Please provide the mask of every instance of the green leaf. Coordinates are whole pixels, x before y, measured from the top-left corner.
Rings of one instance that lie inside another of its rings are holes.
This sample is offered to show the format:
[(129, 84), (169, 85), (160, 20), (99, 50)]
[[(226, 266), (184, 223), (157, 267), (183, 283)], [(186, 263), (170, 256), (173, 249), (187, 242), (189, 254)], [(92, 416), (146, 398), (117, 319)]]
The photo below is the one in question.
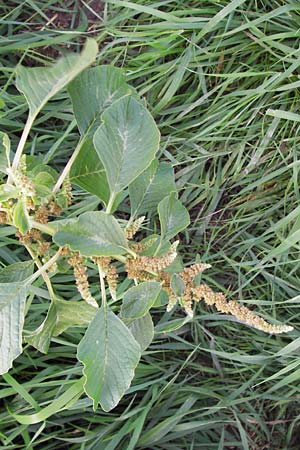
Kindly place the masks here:
[(88, 304), (83, 301), (72, 301), (56, 300), (56, 305), (57, 309), (58, 319), (55, 327), (53, 333), (54, 336), (58, 336), (71, 326), (83, 326), (88, 324), (92, 321), (95, 316), (97, 312), (97, 308)]
[(110, 197), (110, 191), (106, 176), (105, 170), (101, 161), (93, 145), (92, 139), (87, 139), (82, 146), (79, 153), (72, 166), (70, 174), (70, 182), (78, 186), (101, 199), (106, 205)]
[(123, 301), (121, 309), (121, 316), (125, 318), (129, 318), (134, 319), (141, 317), (148, 313), (149, 309), (152, 307), (160, 293), (161, 289), (160, 283), (153, 281), (147, 281), (142, 283), (127, 290), (123, 298)]
[[(84, 138), (84, 142), (74, 163), (71, 170), (71, 181), (92, 194), (97, 196), (107, 205), (111, 196), (105, 170), (92, 141), (92, 136), (101, 123), (101, 115), (112, 103), (121, 98), (130, 94), (135, 94), (134, 89), (127, 84), (125, 76), (121, 69), (106, 65), (102, 65), (85, 71), (69, 84), (68, 88), (72, 101), (75, 115), (79, 129)], [(114, 203), (112, 210), (119, 204), (121, 198), (117, 198)]]
[(184, 281), (177, 273), (173, 273), (171, 277), (171, 279), (170, 286), (173, 292), (177, 297), (181, 297), (184, 294), (186, 286)]
[(45, 173), (45, 172), (50, 175), (53, 179), (53, 180), (57, 181), (58, 177), (58, 174), (56, 170), (49, 166), (40, 162), (40, 157), (38, 156), (30, 155), (26, 155), (27, 175), (28, 177), (32, 179), (39, 175), (41, 173)]
[(167, 305), (169, 300), (167, 292), (162, 288), (162, 289), (158, 297), (153, 305), (153, 307), (158, 307), (165, 306)]
[(13, 361), (22, 353), (22, 335), (24, 320), (26, 293), (26, 287), (22, 282), (31, 275), (33, 271), (33, 266), (32, 262), (25, 262), (23, 263), (15, 263), (0, 271), (0, 359), (0, 374), (6, 373), (12, 366)]
[(78, 358), (84, 365), (83, 371), (86, 379), (85, 391), (89, 397), (93, 400), (95, 410), (99, 402), (104, 411), (109, 411), (116, 406), (130, 385), (134, 375), (134, 371), (139, 361), (141, 354), (139, 345), (123, 322), (111, 311), (102, 307), (97, 313), (95, 317), (89, 326), (85, 335), (79, 345), (77, 354)]
[(6, 174), (6, 170), (10, 163), (10, 142), (9, 138), (7, 134), (3, 132), (0, 132), (0, 172)]
[(139, 344), (142, 352), (146, 350), (151, 343), (153, 339), (154, 335), (154, 327), (150, 312), (145, 315), (137, 319), (131, 320), (129, 319), (130, 323), (127, 325), (129, 329), (133, 336)]
[(128, 250), (128, 245), (124, 233), (116, 219), (110, 215), (100, 211), (88, 212), (81, 215), (76, 219), (72, 219), (55, 223), (57, 231), (53, 238), (54, 242), (60, 246), (69, 245), (72, 250), (78, 251), (84, 256), (109, 256), (125, 254)]
[(26, 68), (22, 66), (18, 66), (16, 70), (17, 76), (16, 82), (18, 90), (24, 94), (28, 103), (30, 112), (30, 117), (35, 117), (47, 102), (50, 99), (70, 82), (82, 71), (90, 65), (95, 59), (97, 54), (98, 48), (96, 41), (92, 39), (88, 39), (84, 48), (81, 54), (70, 53), (62, 58), (55, 64), (49, 67), (40, 67)]
[(14, 263), (0, 270), (0, 283), (10, 283), (14, 282), (23, 281), (30, 277), (32, 275), (34, 266), (33, 261), (28, 261), (24, 262), (20, 262)]
[(134, 93), (134, 89), (129, 86), (126, 82), (126, 78), (121, 69), (106, 65), (102, 65), (84, 71), (69, 84), (68, 90), (72, 100), (73, 108), (77, 123), (81, 134), (83, 135), (87, 133), (93, 134), (101, 122), (100, 117), (104, 110), (117, 100), (127, 95)]
[(16, 300), (17, 299), (21, 299), (23, 296), (26, 290), (24, 284), (17, 282), (11, 282), (7, 283), (0, 283), (0, 310)]
[(60, 335), (62, 333), (67, 329), (73, 326), (81, 326), (88, 325), (94, 317), (97, 311), (97, 309), (82, 301), (77, 302), (71, 301), (67, 301), (56, 299), (50, 306), (47, 316), (40, 326), (32, 333), (26, 336), (26, 341), (42, 353), (47, 353), (50, 345), (51, 337)]
[(26, 199), (22, 198), (19, 198), (14, 208), (13, 219), (14, 224), (17, 229), (23, 234), (30, 230), (31, 227), (29, 217), (26, 206)]
[(174, 172), (171, 164), (163, 162), (159, 164), (157, 160), (155, 159), (148, 168), (129, 185), (129, 190), (131, 206), (131, 216), (141, 215), (147, 213), (152, 213), (156, 211), (158, 203), (167, 195), (173, 191), (176, 191)]
[(51, 174), (47, 172), (39, 172), (35, 177), (33, 181), (34, 183), (35, 190), (38, 197), (42, 199), (47, 198), (50, 194), (51, 196), (52, 189), (55, 183), (55, 180)]
[(127, 187), (130, 183), (148, 167), (153, 159), (158, 149), (160, 136), (158, 129), (151, 115), (144, 106), (132, 97), (128, 96), (120, 99), (107, 109), (102, 115), (103, 124), (99, 127), (94, 136), (94, 144), (97, 152), (105, 168), (110, 190), (112, 194), (117, 194)]
[(190, 219), (189, 214), (187, 210), (177, 198), (175, 193), (171, 193), (170, 195), (166, 197), (160, 202), (158, 206), (158, 210), (161, 227), (161, 238), (165, 240), (169, 240), (187, 227), (190, 223)]
[(177, 330), (181, 328), (192, 319), (188, 315), (184, 318), (171, 320), (171, 321), (164, 322), (160, 323), (155, 326), (155, 332), (156, 334), (169, 333), (173, 331)]
[(47, 353), (49, 348), (51, 338), (53, 334), (53, 331), (55, 327), (57, 318), (57, 312), (55, 303), (51, 303), (49, 310), (45, 319), (39, 327), (34, 331), (25, 337), (26, 342), (31, 345), (42, 353)]
[(10, 199), (14, 199), (18, 198), (19, 194), (19, 190), (15, 187), (11, 185), (7, 184), (4, 184), (0, 186), (0, 202), (6, 201)]

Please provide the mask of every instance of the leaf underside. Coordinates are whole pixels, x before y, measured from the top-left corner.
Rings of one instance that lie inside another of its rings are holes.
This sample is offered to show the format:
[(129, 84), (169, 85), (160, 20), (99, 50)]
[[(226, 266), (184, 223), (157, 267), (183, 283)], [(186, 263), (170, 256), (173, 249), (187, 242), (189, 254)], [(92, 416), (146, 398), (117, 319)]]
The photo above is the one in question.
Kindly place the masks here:
[(157, 127), (152, 117), (143, 105), (131, 96), (126, 96), (117, 101), (102, 114), (102, 124), (97, 130), (93, 139), (95, 148), (104, 166), (111, 192), (117, 194), (123, 190), (139, 175), (146, 169), (154, 158), (159, 146), (160, 135)]

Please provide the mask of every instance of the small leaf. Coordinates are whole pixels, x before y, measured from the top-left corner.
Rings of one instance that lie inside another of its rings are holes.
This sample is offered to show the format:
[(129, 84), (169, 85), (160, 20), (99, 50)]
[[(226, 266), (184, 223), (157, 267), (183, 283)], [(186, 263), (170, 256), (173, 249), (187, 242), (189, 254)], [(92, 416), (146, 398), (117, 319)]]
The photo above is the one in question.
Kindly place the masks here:
[(181, 231), (185, 229), (190, 223), (190, 219), (189, 214), (187, 210), (177, 198), (175, 193), (171, 193), (170, 195), (166, 197), (160, 202), (158, 206), (158, 210), (161, 227), (161, 238), (164, 240), (170, 240)]
[(154, 335), (154, 327), (150, 312), (145, 315), (137, 319), (131, 320), (129, 319), (130, 323), (127, 325), (129, 329), (133, 336), (139, 344), (142, 352), (146, 350), (151, 343), (153, 339)]
[(155, 332), (156, 334), (167, 333), (177, 330), (181, 328), (192, 319), (188, 315), (184, 318), (171, 320), (171, 321), (164, 322), (160, 323), (155, 326)]
[(160, 283), (153, 281), (147, 281), (142, 283), (127, 290), (123, 298), (123, 301), (121, 309), (121, 316), (125, 318), (129, 318), (134, 319), (141, 317), (148, 313), (149, 309), (152, 307), (160, 293), (161, 289)]
[(30, 230), (31, 226), (29, 217), (26, 206), (26, 200), (22, 197), (23, 198), (19, 198), (14, 208), (13, 219), (14, 224), (17, 229), (23, 234)]
[(99, 402), (104, 411), (109, 411), (117, 405), (124, 394), (129, 387), (133, 377), (135, 368), (140, 358), (141, 354), (139, 345), (123, 322), (111, 311), (101, 307), (90, 325), (78, 348), (78, 359), (85, 365), (83, 370), (86, 381), (84, 388), (88, 396), (93, 400), (95, 410)]
[(45, 173), (45, 172), (50, 175), (53, 179), (53, 180), (57, 181), (58, 177), (58, 172), (57, 174), (56, 170), (49, 166), (40, 162), (40, 157), (32, 155), (26, 155), (27, 175), (28, 177), (32, 179), (39, 175), (41, 173)]
[(94, 61), (96, 57), (98, 49), (97, 42), (93, 39), (88, 39), (84, 48), (81, 54), (72, 53), (65, 56), (56, 62), (53, 66), (47, 67), (40, 67), (26, 68), (22, 66), (18, 66), (16, 70), (17, 74), (17, 89), (24, 94), (28, 103), (31, 117), (35, 117), (47, 102), (50, 99), (63, 88)]
[(120, 192), (124, 189), (139, 175), (146, 169), (154, 158), (159, 146), (160, 135), (157, 127), (151, 115), (143, 105), (130, 96), (120, 99), (107, 109), (102, 115), (103, 124), (98, 128), (94, 136), (94, 145), (105, 169), (111, 193), (116, 194)]
[(55, 183), (55, 181), (52, 175), (47, 172), (39, 172), (35, 177), (33, 180), (35, 189), (37, 196), (41, 199), (47, 198), (50, 194), (51, 196), (52, 189)]
[(0, 202), (2, 202), (6, 201), (10, 199), (14, 199), (18, 198), (19, 194), (19, 190), (15, 187), (8, 184), (4, 184), (0, 186)]
[(9, 168), (10, 162), (10, 142), (9, 138), (7, 134), (3, 132), (0, 132), (0, 172), (6, 174), (6, 170), (8, 166)]
[(186, 288), (184, 280), (176, 273), (173, 273), (171, 277), (171, 280), (170, 285), (173, 292), (177, 297), (181, 297), (184, 293)]
[(62, 333), (67, 329), (73, 326), (81, 326), (88, 325), (94, 317), (97, 311), (97, 309), (82, 301), (77, 302), (71, 301), (67, 301), (56, 299), (50, 306), (48, 313), (45, 320), (42, 323), (35, 331), (26, 336), (26, 341), (42, 353), (47, 353), (49, 348), (51, 337), (60, 335)]
[(162, 289), (158, 297), (153, 305), (153, 307), (157, 307), (166, 306), (168, 304), (169, 300), (168, 295), (166, 291)]
[(54, 242), (60, 246), (69, 245), (72, 250), (78, 251), (84, 256), (109, 256), (125, 254), (128, 250), (128, 245), (124, 233), (116, 219), (110, 215), (100, 211), (88, 212), (81, 215), (76, 219), (67, 220), (55, 223), (57, 231), (53, 238)]
[(158, 203), (167, 195), (173, 191), (176, 191), (174, 172), (171, 164), (163, 162), (159, 164), (157, 160), (155, 159), (148, 168), (129, 185), (129, 190), (131, 206), (131, 215), (134, 216), (148, 213), (152, 213), (156, 211)]
[(51, 303), (49, 310), (45, 319), (39, 327), (34, 331), (25, 337), (27, 343), (31, 345), (42, 353), (47, 353), (49, 348), (51, 337), (53, 335), (53, 331), (56, 324), (57, 316), (57, 312), (55, 303)]
[(26, 293), (26, 286), (20, 282), (31, 276), (33, 269), (33, 265), (31, 261), (22, 263), (15, 263), (0, 271), (0, 374), (6, 373), (12, 366), (13, 361), (22, 353), (22, 335), (24, 320)]
[(68, 90), (72, 100), (75, 117), (81, 134), (83, 135), (87, 133), (93, 135), (96, 129), (101, 123), (100, 117), (104, 110), (117, 100), (127, 95), (134, 93), (134, 89), (129, 86), (126, 82), (126, 78), (121, 69), (106, 65), (102, 65), (84, 71), (69, 84)]

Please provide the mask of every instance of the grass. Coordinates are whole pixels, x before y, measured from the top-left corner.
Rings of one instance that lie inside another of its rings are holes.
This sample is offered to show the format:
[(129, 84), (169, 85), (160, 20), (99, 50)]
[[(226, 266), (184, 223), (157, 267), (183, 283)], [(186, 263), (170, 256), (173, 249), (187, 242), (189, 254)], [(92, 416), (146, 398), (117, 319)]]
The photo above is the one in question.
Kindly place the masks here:
[[(93, 34), (99, 42), (99, 63), (111, 63), (124, 68), (130, 81), (144, 97), (162, 132), (161, 157), (174, 165), (182, 200), (191, 213), (192, 225), (182, 237), (182, 252), (185, 263), (193, 259), (197, 253), (213, 267), (205, 274), (211, 285), (254, 309), (264, 317), (292, 324), (296, 329), (287, 336), (268, 336), (198, 304), (193, 322), (176, 329), (177, 321), (184, 316), (179, 310), (171, 317), (158, 310), (155, 320), (158, 325), (156, 338), (139, 365), (133, 385), (118, 407), (111, 413), (93, 412), (90, 401), (82, 398), (38, 424), (18, 425), (13, 414), (42, 414), (45, 407), (54, 409), (60, 396), (72, 383), (80, 368), (76, 363), (76, 346), (83, 331), (74, 329), (53, 340), (48, 355), (42, 355), (28, 346), (14, 365), (14, 369), (1, 380), (0, 449), (161, 450), (198, 450), (247, 449), (297, 450), (299, 446), (300, 417), (299, 302), (299, 133), (299, 5), (293, 1), (226, 1), (164, 0), (157, 2), (112, 0), (104, 4), (101, 22), (97, 17), (78, 20), (77, 9), (81, 2), (23, 1), (14, 0), (1, 5), (0, 78), (2, 87), (1, 126), (15, 143), (22, 129), (26, 112), (25, 102), (13, 85), (14, 68), (17, 63), (35, 64), (50, 61), (60, 45), (75, 47), (85, 36)], [(77, 135), (67, 94), (63, 92), (56, 100), (45, 107), (34, 127), (28, 152), (41, 154), (56, 167), (62, 167), (73, 150)], [(15, 239), (13, 229), (2, 227), (0, 255), (2, 265), (27, 258), (25, 252)], [(39, 324), (47, 306), (47, 290), (40, 284), (26, 324), (27, 330)], [(53, 279), (56, 289), (67, 299), (76, 295), (71, 276), (66, 274)], [(85, 211), (96, 200), (77, 190), (74, 210)], [(67, 28), (58, 27), (51, 17), (66, 12), (72, 17)]]

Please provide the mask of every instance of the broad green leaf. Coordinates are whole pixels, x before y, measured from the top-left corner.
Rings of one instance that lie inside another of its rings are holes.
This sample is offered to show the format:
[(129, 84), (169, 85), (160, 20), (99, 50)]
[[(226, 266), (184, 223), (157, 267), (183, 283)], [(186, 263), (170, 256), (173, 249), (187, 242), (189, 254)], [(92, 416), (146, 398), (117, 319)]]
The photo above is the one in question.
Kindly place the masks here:
[(35, 117), (47, 102), (50, 99), (70, 82), (81, 72), (91, 64), (95, 59), (97, 54), (98, 48), (96, 41), (92, 39), (88, 39), (84, 48), (80, 54), (71, 53), (65, 56), (52, 66), (48, 67), (39, 67), (27, 68), (19, 65), (16, 70), (17, 76), (16, 82), (18, 90), (23, 93), (29, 106), (30, 113), (30, 117)]
[(32, 275), (34, 266), (33, 261), (28, 261), (24, 262), (20, 262), (14, 263), (0, 270), (0, 283), (11, 283), (16, 282), (23, 281), (30, 277)]
[(100, 211), (88, 212), (81, 215), (76, 219), (72, 219), (56, 223), (56, 227), (57, 231), (53, 238), (54, 242), (60, 246), (69, 245), (72, 250), (78, 251), (84, 256), (103, 256), (122, 255), (128, 251), (128, 245), (124, 233), (116, 219), (112, 216)]
[(100, 308), (95, 317), (89, 326), (85, 335), (79, 345), (77, 354), (78, 358), (84, 365), (83, 371), (86, 379), (85, 391), (89, 397), (93, 400), (95, 410), (99, 402), (104, 411), (109, 411), (116, 406), (130, 385), (134, 375), (134, 371), (140, 359), (141, 353), (139, 345), (123, 322), (113, 312), (102, 307)]
[(13, 219), (14, 224), (17, 229), (23, 234), (30, 230), (31, 226), (30, 225), (30, 221), (28, 213), (26, 207), (26, 200), (22, 197), (20, 198), (19, 198), (14, 208)]
[(82, 147), (72, 166), (70, 174), (70, 182), (79, 186), (88, 192), (98, 197), (107, 204), (110, 196), (110, 192), (106, 176), (105, 170), (99, 157), (93, 145), (92, 139), (87, 139), (82, 146)]
[(10, 159), (9, 161), (10, 155), (10, 142), (9, 138), (7, 134), (3, 132), (0, 132), (0, 172), (6, 174), (6, 169), (9, 165)]
[(102, 115), (102, 124), (97, 130), (94, 136), (94, 145), (105, 169), (111, 193), (116, 194), (120, 192), (124, 189), (139, 175), (149, 166), (155, 155), (158, 149), (160, 136), (158, 129), (152, 117), (145, 107), (131, 96), (122, 98), (114, 103)]
[(131, 206), (131, 215), (134, 216), (156, 211), (158, 203), (167, 195), (176, 190), (174, 172), (171, 164), (164, 162), (160, 163), (155, 159), (148, 168), (129, 185), (129, 190)]
[(67, 301), (56, 299), (50, 306), (47, 316), (40, 326), (32, 333), (26, 336), (26, 341), (31, 345), (43, 353), (47, 353), (50, 343), (51, 337), (60, 335), (62, 333), (67, 329), (73, 326), (81, 326), (88, 325), (94, 317), (97, 311), (97, 309), (82, 301), (77, 302), (71, 301)]
[(0, 271), (0, 374), (6, 373), (12, 366), (13, 361), (22, 353), (22, 333), (23, 329), (26, 295), (26, 287), (22, 282), (31, 275), (33, 271), (33, 266), (32, 262), (25, 262), (23, 263), (15, 263)]
[(177, 297), (181, 297), (184, 293), (186, 288), (184, 280), (176, 273), (173, 273), (171, 277), (171, 281), (170, 285), (173, 292)]
[(19, 299), (23, 298), (24, 294), (26, 291), (26, 289), (23, 283), (15, 282), (9, 282), (7, 283), (0, 283), (0, 310), (16, 300), (17, 299), (21, 300)]
[(152, 307), (160, 293), (161, 289), (160, 283), (153, 281), (147, 281), (140, 284), (129, 289), (124, 295), (121, 310), (121, 316), (125, 318), (129, 318), (134, 319), (141, 317), (148, 313), (149, 309)]
[(177, 198), (175, 193), (171, 193), (170, 195), (166, 197), (160, 202), (158, 206), (158, 210), (161, 227), (161, 237), (165, 240), (169, 240), (187, 227), (190, 223), (190, 219), (189, 214), (187, 210)]
[(146, 350), (151, 343), (153, 339), (154, 335), (154, 327), (152, 319), (150, 313), (148, 313), (142, 317), (132, 320), (129, 319), (130, 321), (127, 326), (134, 337), (139, 344), (142, 352)]
[(129, 86), (126, 82), (126, 78), (121, 69), (106, 65), (102, 65), (84, 71), (69, 84), (68, 90), (72, 100), (73, 108), (77, 123), (81, 134), (83, 135), (87, 133), (93, 134), (101, 122), (100, 117), (104, 110), (117, 100), (127, 95), (134, 93), (134, 89)]
[(71, 301), (57, 300), (56, 305), (58, 314), (58, 318), (53, 334), (57, 336), (62, 333), (67, 329), (72, 326), (81, 326), (88, 325), (92, 321), (95, 316), (98, 309), (90, 305), (83, 301)]

